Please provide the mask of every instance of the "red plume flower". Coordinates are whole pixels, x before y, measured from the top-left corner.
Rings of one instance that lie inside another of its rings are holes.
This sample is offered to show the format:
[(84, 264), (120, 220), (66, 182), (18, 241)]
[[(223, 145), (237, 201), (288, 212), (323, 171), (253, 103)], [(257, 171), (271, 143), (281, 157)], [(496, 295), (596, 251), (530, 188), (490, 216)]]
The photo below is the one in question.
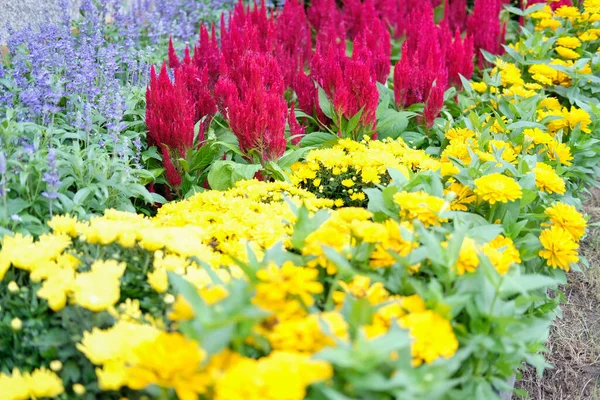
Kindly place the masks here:
[(275, 160), (282, 156), (286, 149), (285, 126), (287, 115), (287, 105), (284, 95), (284, 86), (277, 62), (272, 56), (253, 52), (249, 52), (242, 57), (238, 70), (231, 76), (221, 76), (215, 88), (215, 93), (225, 108), (223, 111), (227, 118), (231, 129), (238, 139), (240, 149), (250, 158), (251, 152), (257, 152), (262, 161)]
[(184, 156), (187, 149), (193, 147), (194, 129), (194, 106), (191, 100), (183, 79), (176, 79), (172, 82), (168, 75), (166, 66), (164, 63), (158, 76), (153, 65), (151, 69), (150, 83), (147, 89), (146, 97), (147, 101), (146, 116), (146, 123), (148, 131), (148, 145), (155, 145), (160, 148), (163, 155), (163, 162), (166, 169), (167, 177), (172, 186), (177, 187), (182, 181), (174, 166), (171, 157), (171, 152), (175, 152), (179, 156)]
[(168, 55), (168, 59), (169, 67), (174, 69), (179, 67), (180, 66), (180, 62), (178, 58), (175, 50), (173, 44), (172, 37), (170, 37), (169, 42)]
[(467, 32), (473, 37), (475, 53), (479, 61), (480, 67), (483, 67), (484, 59), (479, 50), (484, 50), (493, 54), (502, 55), (504, 52), (502, 45), (506, 31), (506, 26), (501, 24), (500, 19), (500, 12), (503, 6), (503, 0), (475, 0), (473, 12), (468, 18), (467, 25)]

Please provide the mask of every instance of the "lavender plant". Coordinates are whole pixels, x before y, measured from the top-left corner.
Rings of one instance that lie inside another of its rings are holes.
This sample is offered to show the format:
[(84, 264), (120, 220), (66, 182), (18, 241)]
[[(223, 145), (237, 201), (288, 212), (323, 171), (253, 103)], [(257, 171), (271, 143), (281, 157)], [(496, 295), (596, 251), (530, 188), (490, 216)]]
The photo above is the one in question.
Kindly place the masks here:
[(151, 152), (141, 152), (145, 146), (145, 102), (144, 91), (148, 76), (148, 66), (165, 58), (166, 43), (170, 35), (182, 42), (184, 38), (194, 37), (201, 21), (216, 21), (222, 10), (233, 6), (233, 0), (176, 0), (172, 1), (134, 0), (125, 8), (120, 0), (82, 0), (79, 19), (71, 20), (69, 0), (61, 0), (63, 16), (59, 23), (42, 27), (38, 32), (30, 29), (12, 33), (8, 43), (9, 52), (0, 62), (0, 200), (0, 236), (11, 231), (37, 234), (44, 233), (43, 222), (54, 213), (69, 213), (85, 217), (112, 207), (124, 210), (151, 212), (151, 205), (165, 201), (162, 197), (147, 190), (145, 186), (161, 174), (161, 170), (143, 170), (143, 161), (158, 156)]

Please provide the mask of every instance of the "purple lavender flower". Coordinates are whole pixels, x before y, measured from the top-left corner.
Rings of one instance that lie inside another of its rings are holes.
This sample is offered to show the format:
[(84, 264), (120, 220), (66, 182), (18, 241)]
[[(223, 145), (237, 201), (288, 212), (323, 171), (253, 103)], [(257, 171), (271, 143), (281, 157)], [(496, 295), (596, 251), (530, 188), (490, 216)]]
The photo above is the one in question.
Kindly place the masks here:
[[(58, 172), (56, 160), (56, 149), (52, 148), (48, 152), (47, 156), (48, 168), (48, 172), (44, 173), (43, 180), (47, 185), (47, 191), (43, 192), (42, 196), (52, 200), (58, 198), (58, 193), (57, 191), (58, 187), (61, 183)], [(51, 210), (49, 214), (52, 214)]]

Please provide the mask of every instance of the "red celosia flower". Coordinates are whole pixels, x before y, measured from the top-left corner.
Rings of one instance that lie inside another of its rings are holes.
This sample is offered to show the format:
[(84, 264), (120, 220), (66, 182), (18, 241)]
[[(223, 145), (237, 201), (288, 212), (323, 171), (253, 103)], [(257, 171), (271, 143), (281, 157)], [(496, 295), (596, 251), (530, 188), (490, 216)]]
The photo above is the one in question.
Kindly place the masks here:
[(172, 82), (168, 75), (166, 66), (164, 63), (158, 77), (153, 65), (151, 69), (150, 83), (147, 89), (146, 97), (147, 101), (146, 116), (146, 123), (148, 131), (148, 145), (155, 145), (160, 148), (163, 155), (163, 163), (165, 167), (168, 179), (172, 186), (176, 187), (181, 183), (181, 179), (173, 164), (170, 153), (174, 152), (183, 157), (186, 151), (193, 146), (194, 130), (194, 105), (190, 98), (184, 79), (176, 79)]
[[(379, 18), (375, 16), (371, 20), (368, 25), (364, 26), (357, 36), (354, 42), (353, 58), (360, 58), (364, 61), (368, 60), (371, 66), (372, 73), (375, 80), (380, 82), (385, 83), (390, 72), (391, 66), (391, 42), (389, 32)], [(374, 10), (372, 0), (367, 0), (364, 4), (364, 8)]]
[(448, 27), (447, 20), (441, 26), (442, 37), (446, 38), (443, 45), (446, 49), (446, 61), (448, 69), (448, 78), (450, 83), (458, 87), (462, 86), (459, 74), (470, 80), (474, 67), (473, 61), (474, 55), (473, 37), (468, 33), (463, 40), (461, 36), (460, 31), (456, 29), (453, 41), (451, 32)]
[[(281, 13), (277, 16), (276, 20), (277, 42), (274, 49), (274, 56), (279, 62), (280, 68), (284, 75), (284, 81), (287, 87), (291, 87), (295, 77), (305, 66), (310, 60), (312, 53), (312, 33), (305, 13), (303, 4), (297, 0), (287, 0)], [(289, 28), (294, 26), (294, 30)]]
[(333, 27), (337, 30), (341, 28), (344, 29), (344, 17), (337, 5), (335, 0), (313, 0), (310, 7), (308, 8), (307, 13), (308, 19), (310, 23), (317, 32), (321, 32), (325, 26)]
[(336, 50), (336, 45), (332, 44), (329, 49), (324, 46), (318, 47), (311, 63), (311, 75), (323, 89), (329, 98), (337, 115), (350, 119), (363, 108), (363, 112), (359, 123), (364, 127), (373, 127), (375, 123), (375, 114), (379, 95), (375, 79), (371, 72), (371, 66), (368, 57), (361, 56), (357, 53), (356, 57), (352, 59), (340, 54)]
[(210, 37), (207, 29), (203, 24), (200, 28), (200, 34), (198, 43), (194, 48), (193, 62), (199, 70), (207, 69), (209, 81), (209, 86), (212, 88), (216, 82), (219, 76), (220, 63), (221, 59), (221, 53), (216, 38), (214, 23), (211, 28), (212, 30)]
[(431, 89), (434, 84), (443, 90), (447, 89), (448, 81), (447, 52), (448, 40), (451, 44), (451, 37), (441, 28), (437, 27), (434, 22), (433, 11), (430, 3), (425, 3), (422, 7), (411, 11), (406, 19), (406, 38), (402, 48), (402, 57), (395, 67), (394, 74), (394, 88), (396, 103), (401, 107), (406, 107), (416, 103), (425, 103), (429, 97)]
[(445, 90), (440, 86), (434, 85), (431, 89), (424, 108), (424, 115), (425, 123), (427, 128), (431, 128), (435, 120), (443, 107), (444, 101), (444, 94)]
[(505, 52), (502, 46), (506, 30), (506, 26), (500, 23), (500, 12), (503, 6), (503, 0), (475, 0), (473, 12), (468, 18), (467, 25), (467, 32), (473, 37), (475, 53), (479, 61), (480, 67), (483, 67), (484, 59), (479, 50), (484, 50), (493, 54), (501, 55)]
[(173, 68), (178, 68), (180, 65), (180, 63), (173, 45), (172, 37), (170, 37), (169, 42), (168, 55), (168, 59), (169, 67), (175, 69)]
[(256, 152), (262, 161), (275, 160), (282, 156), (286, 149), (285, 126), (287, 115), (287, 105), (284, 95), (284, 86), (277, 62), (272, 56), (254, 52), (248, 52), (242, 56), (237, 70), (230, 69), (230, 76), (221, 76), (215, 88), (215, 94), (224, 107), (223, 112), (228, 120), (231, 129), (238, 139), (240, 148), (251, 160), (251, 153)]
[(467, 25), (467, 17), (468, 13), (466, 0), (445, 0), (444, 19), (448, 24), (451, 31), (457, 30), (457, 29), (461, 32), (465, 30)]
[(298, 99), (299, 109), (305, 113), (316, 117), (318, 121), (323, 123), (326, 122), (326, 118), (322, 111), (318, 106), (318, 90), (313, 79), (305, 74), (304, 71), (300, 71), (296, 76), (294, 80), (293, 87), (294, 90)]
[[(200, 70), (191, 61), (189, 57), (189, 51), (185, 51), (187, 55), (183, 63), (179, 68), (175, 70), (175, 79), (183, 81), (188, 91), (188, 95), (194, 106), (194, 121), (195, 123), (205, 118), (201, 134), (208, 126), (212, 117), (217, 112), (216, 104), (209, 86), (208, 70), (207, 66)], [(204, 140), (202, 133), (198, 138), (200, 142)]]

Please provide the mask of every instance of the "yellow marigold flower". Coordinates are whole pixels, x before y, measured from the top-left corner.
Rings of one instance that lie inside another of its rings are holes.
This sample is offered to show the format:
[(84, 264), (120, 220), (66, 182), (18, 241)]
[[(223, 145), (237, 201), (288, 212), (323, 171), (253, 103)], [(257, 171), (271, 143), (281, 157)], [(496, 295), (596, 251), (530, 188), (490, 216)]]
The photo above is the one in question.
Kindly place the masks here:
[(286, 261), (280, 268), (274, 263), (270, 263), (266, 268), (262, 269), (257, 272), (257, 277), (262, 282), (257, 285), (256, 302), (265, 305), (286, 301), (290, 296), (294, 297), (297, 296), (307, 306), (311, 306), (315, 303), (313, 295), (322, 293), (324, 287), (318, 280), (319, 271), (315, 269), (295, 266), (291, 261)]
[(579, 35), (579, 40), (584, 42), (588, 42), (597, 40), (598, 39), (598, 35), (596, 35), (596, 33), (591, 30), (589, 30), (584, 32)]
[(30, 398), (30, 394), (28, 385), (26, 380), (24, 376), (16, 368), (12, 370), (12, 375), (6, 375), (0, 372), (0, 388), (2, 388), (2, 395), (11, 400), (26, 400)]
[(564, 180), (556, 173), (552, 167), (539, 161), (533, 169), (535, 176), (536, 183), (536, 187), (543, 192), (549, 193), (553, 193), (564, 194), (566, 189)]
[(360, 239), (365, 242), (370, 243), (379, 243), (387, 240), (387, 230), (384, 225), (370, 221), (358, 221), (356, 220), (351, 222), (351, 229), (354, 236)]
[(572, 106), (569, 112), (565, 113), (565, 117), (568, 121), (570, 128), (573, 129), (578, 125), (579, 125), (582, 132), (586, 133), (590, 133), (589, 125), (592, 123), (591, 118), (589, 114), (585, 110), (577, 108)]
[(572, 165), (571, 161), (573, 157), (571, 153), (570, 147), (564, 143), (560, 143), (553, 139), (548, 145), (548, 158), (553, 161), (558, 160), (562, 164), (568, 166)]
[(581, 15), (578, 8), (573, 6), (562, 6), (553, 12), (556, 17), (569, 18), (579, 18)]
[(549, 134), (545, 132), (544, 132), (538, 128), (528, 128), (523, 131), (524, 135), (529, 137), (533, 143), (534, 144), (547, 144), (553, 141), (553, 137)]
[(487, 84), (484, 82), (470, 82), (473, 89), (474, 90), (479, 93), (483, 93), (487, 91)]
[(553, 14), (551, 7), (547, 5), (542, 8), (542, 9), (529, 14), (529, 17), (533, 19), (548, 19), (552, 18)]
[(408, 238), (403, 238), (402, 230), (408, 234), (412, 233), (412, 226), (407, 221), (401, 225), (391, 218), (382, 223), (387, 231), (385, 240), (381, 243), (377, 244), (373, 252), (370, 257), (370, 266), (375, 268), (388, 267), (393, 265), (396, 261), (396, 259), (393, 254), (402, 256), (406, 256), (419, 245)]
[(366, 198), (366, 196), (364, 192), (355, 192), (350, 196), (351, 200), (356, 201), (364, 201)]
[(499, 274), (505, 274), (509, 269), (512, 264), (517, 264), (521, 262), (521, 260), (519, 252), (511, 239), (507, 238), (502, 235), (499, 235), (490, 242), (485, 244), (482, 250)]
[(184, 321), (193, 319), (195, 315), (193, 310), (189, 302), (181, 295), (177, 295), (175, 302), (173, 303), (171, 312), (168, 314), (168, 318), (173, 321)]
[(126, 267), (126, 262), (119, 262), (115, 260), (96, 260), (90, 267), (91, 272), (108, 274), (110, 276), (118, 279), (122, 277), (125, 271)]
[(344, 206), (344, 202), (343, 199), (335, 199), (334, 202), (335, 207), (338, 207), (339, 208)]
[(77, 222), (78, 222), (76, 217), (70, 217), (68, 214), (63, 216), (55, 216), (48, 222), (48, 226), (52, 229), (54, 233), (60, 233), (68, 235), (72, 237), (76, 237), (78, 233), (77, 228)]
[(551, 223), (556, 226), (561, 228), (567, 232), (572, 236), (573, 240), (577, 241), (581, 239), (585, 233), (586, 226), (586, 222), (582, 214), (578, 212), (574, 206), (560, 202), (557, 202), (545, 210), (545, 214), (549, 217)]
[(135, 358), (132, 350), (145, 341), (153, 341), (160, 331), (156, 328), (150, 325), (145, 325), (132, 322), (120, 320), (109, 329), (103, 330), (95, 328), (90, 332), (84, 332), (82, 340), (76, 347), (81, 352), (94, 364), (101, 365), (111, 362), (128, 362)]
[(354, 186), (355, 184), (355, 182), (351, 179), (346, 179), (341, 181), (342, 185), (349, 188)]
[(400, 216), (408, 220), (418, 219), (427, 227), (434, 225), (438, 225), (447, 220), (443, 218), (440, 218), (439, 214), (447, 208), (444, 199), (434, 196), (432, 196), (423, 191), (415, 192), (408, 192), (404, 191), (393, 195), (394, 202), (400, 206)]
[(245, 358), (226, 370), (217, 382), (215, 388), (215, 400), (301, 400), (305, 398), (307, 386), (312, 383), (328, 379), (333, 375), (333, 369), (329, 363), (323, 361), (311, 360), (308, 355), (276, 351), (265, 357), (258, 360)]
[(600, 14), (600, 1), (598, 0), (584, 0), (583, 4), (585, 12), (591, 14)]
[(542, 29), (549, 28), (554, 31), (561, 26), (561, 22), (559, 20), (553, 19), (544, 19), (539, 22), (539, 28)]
[(495, 150), (501, 150), (502, 152), (501, 156), (503, 160), (510, 163), (514, 163), (517, 157), (514, 149), (511, 144), (505, 141), (501, 140), (490, 140), (488, 145), (489, 147), (489, 151), (492, 152)]
[(543, 230), (540, 236), (540, 241), (544, 249), (539, 252), (540, 256), (547, 260), (548, 265), (554, 268), (559, 268), (569, 272), (570, 268), (570, 264), (578, 262), (579, 259), (577, 250), (579, 246), (573, 239), (572, 235), (567, 231), (557, 226), (553, 226), (548, 229)]
[(583, 5), (585, 11), (589, 13), (600, 13), (600, 0), (584, 0)]
[(167, 291), (168, 287), (168, 277), (165, 268), (157, 268), (155, 267), (154, 271), (148, 272), (147, 275), (147, 280), (150, 286), (158, 293), (163, 293)]
[(58, 311), (65, 307), (67, 299), (74, 289), (75, 281), (75, 272), (69, 268), (60, 268), (43, 282), (42, 287), (38, 290), (37, 294), (39, 297), (47, 300), (51, 309), (54, 311)]
[(381, 282), (374, 282), (372, 285), (369, 277), (360, 275), (356, 275), (350, 283), (347, 283), (343, 281), (339, 281), (339, 284), (343, 291), (334, 291), (333, 298), (336, 304), (341, 305), (343, 302), (347, 294), (359, 299), (366, 298), (372, 305), (376, 305), (386, 301), (390, 295)]
[(201, 363), (207, 355), (195, 341), (186, 338), (178, 332), (162, 332), (153, 341), (141, 343), (134, 351), (136, 357), (135, 361), (127, 371), (127, 386), (137, 391), (153, 384), (161, 387), (174, 389), (180, 400), (192, 400), (197, 399), (198, 395), (205, 392), (209, 383), (209, 378), (201, 369)]
[(566, 48), (573, 49), (577, 48), (581, 46), (581, 42), (578, 38), (572, 37), (562, 37), (558, 39), (557, 38), (556, 44), (559, 46), (565, 47)]
[(50, 398), (58, 396), (64, 392), (62, 381), (55, 373), (44, 368), (34, 370), (31, 374), (24, 375), (25, 380), (28, 387), (30, 396), (34, 398), (42, 398), (46, 397)]
[(539, 104), (539, 108), (544, 108), (550, 110), (559, 110), (561, 109), (561, 105), (558, 99), (554, 97), (548, 97), (542, 100), (541, 100)]
[(456, 262), (456, 268), (458, 275), (462, 275), (468, 272), (474, 272), (479, 265), (479, 257), (475, 243), (473, 239), (465, 237), (461, 245), (459, 256)]
[(95, 372), (98, 378), (98, 385), (101, 390), (107, 391), (118, 390), (127, 384), (127, 368), (124, 363), (117, 361), (110, 361), (105, 363), (102, 368), (96, 368)]
[(438, 314), (430, 310), (420, 312), (414, 312), (400, 318), (399, 323), (402, 328), (408, 329), (411, 337), (414, 340), (411, 345), (411, 352), (413, 359), (413, 365), (417, 366), (423, 363), (430, 363), (441, 357), (448, 358), (453, 356), (458, 348), (458, 342), (449, 321), (443, 318)]
[(450, 141), (457, 140), (465, 142), (468, 139), (474, 138), (476, 135), (474, 131), (467, 128), (453, 128), (449, 130), (445, 133), (445, 137)]
[(74, 286), (74, 302), (80, 306), (96, 312), (106, 310), (118, 302), (120, 295), (120, 280), (114, 277), (111, 273), (99, 272), (87, 272), (76, 275)]
[(562, 58), (567, 59), (576, 59), (580, 57), (580, 54), (573, 50), (569, 48), (559, 46), (555, 48), (555, 50)]
[(514, 179), (498, 173), (493, 173), (474, 180), (475, 188), (474, 193), (492, 205), (498, 202), (506, 203), (510, 201), (514, 201), (522, 197), (522, 191), (520, 186)]
[[(273, 349), (280, 350), (311, 354), (319, 351), (326, 347), (335, 345), (335, 338), (331, 337), (330, 333), (337, 338), (339, 339), (346, 340), (348, 336), (348, 326), (343, 316), (338, 312), (325, 312), (317, 314), (310, 314), (302, 318), (285, 320), (280, 321), (273, 326), (271, 331), (264, 333)], [(328, 327), (329, 332), (324, 332), (322, 328), (322, 322)]]
[(362, 171), (361, 175), (361, 179), (363, 183), (372, 183), (377, 184), (381, 183), (380, 175), (379, 174), (376, 168), (364, 168)]
[(444, 192), (445, 194), (454, 193), (456, 197), (452, 201), (450, 205), (451, 210), (463, 211), (467, 211), (468, 209), (467, 205), (476, 202), (476, 197), (472, 190), (468, 187), (460, 183), (453, 180), (448, 187)]

